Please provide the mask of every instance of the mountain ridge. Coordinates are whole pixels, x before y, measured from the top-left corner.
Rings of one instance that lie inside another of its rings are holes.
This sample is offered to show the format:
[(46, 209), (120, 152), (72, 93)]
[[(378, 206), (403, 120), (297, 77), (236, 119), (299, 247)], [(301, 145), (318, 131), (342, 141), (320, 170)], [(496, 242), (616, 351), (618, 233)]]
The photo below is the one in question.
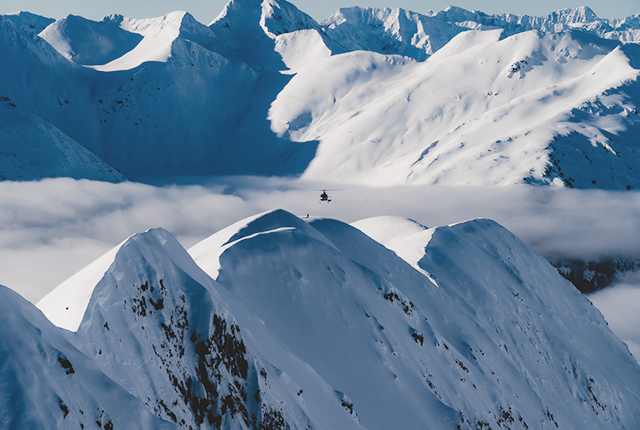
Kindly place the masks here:
[[(50, 21), (27, 14), (2, 17), (0, 53), (16, 65), (0, 73), (0, 93), (26, 113), (39, 117), (122, 173), (127, 179), (146, 182), (209, 175), (258, 175), (296, 176), (325, 181), (327, 171), (336, 171), (340, 180), (381, 185), (415, 183), (474, 184), (479, 185), (525, 183), (584, 188), (622, 189), (640, 187), (640, 176), (632, 139), (637, 130), (638, 59), (634, 31), (640, 31), (640, 21), (634, 16), (618, 20), (598, 19), (589, 8), (565, 9), (543, 17), (492, 15), (450, 7), (444, 11), (419, 14), (399, 9), (346, 8), (320, 24), (285, 0), (234, 0), (206, 27), (186, 12), (174, 12), (158, 18), (134, 19), (113, 15), (99, 22), (71, 16), (51, 23), (36, 36), (36, 31)], [(476, 62), (452, 61), (461, 49), (472, 49)], [(591, 71), (593, 78), (580, 68), (608, 55), (607, 61)], [(380, 134), (378, 117), (393, 122), (388, 133)], [(30, 161), (18, 158), (4, 170), (18, 170)], [(438, 107), (430, 111), (415, 102), (419, 97)], [(38, 83), (35, 87), (20, 71), (29, 70)], [(466, 135), (482, 135), (484, 142), (468, 139)], [(29, 178), (29, 173), (21, 172), (6, 177)], [(511, 105), (528, 115), (509, 113)], [(449, 82), (448, 75), (460, 74), (454, 82)], [(49, 176), (66, 175), (64, 169)], [(422, 76), (414, 70), (432, 71)]]
[[(120, 245), (109, 269), (94, 266), (98, 281), (77, 332), (69, 335), (104, 372), (144, 402), (156, 416), (169, 422), (204, 426), (209, 418), (226, 426), (252, 426), (273, 414), (258, 415), (256, 405), (264, 401), (290, 427), (336, 428), (327, 419), (344, 420), (340, 428), (387, 428), (391, 425), (486, 426), (526, 428), (543, 421), (545, 427), (633, 428), (640, 418), (635, 412), (640, 396), (632, 387), (640, 372), (628, 349), (609, 331), (601, 315), (552, 266), (494, 221), (480, 220), (427, 229), (395, 217), (366, 222), (382, 237), (394, 237), (390, 232), (405, 231), (410, 240), (403, 242), (416, 261), (400, 259), (408, 253), (384, 247), (356, 228), (332, 219), (303, 220), (283, 210), (272, 210), (237, 223), (192, 247), (189, 255), (166, 230), (153, 230), (134, 236)], [(49, 310), (63, 315), (73, 299), (70, 290), (51, 293), (66, 297)], [(175, 381), (201, 380), (207, 389), (203, 392)], [(202, 367), (198, 354), (203, 353), (218, 365)], [(145, 350), (149, 363), (129, 358)], [(205, 351), (196, 345), (213, 334)], [(143, 374), (148, 380), (135, 382)]]

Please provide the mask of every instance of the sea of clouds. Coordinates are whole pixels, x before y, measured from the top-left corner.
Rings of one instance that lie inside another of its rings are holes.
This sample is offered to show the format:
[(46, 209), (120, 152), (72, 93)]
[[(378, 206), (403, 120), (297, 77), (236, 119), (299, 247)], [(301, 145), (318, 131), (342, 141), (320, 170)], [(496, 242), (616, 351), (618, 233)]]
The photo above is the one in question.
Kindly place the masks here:
[[(217, 178), (208, 180), (207, 185), (174, 185), (156, 186), (133, 183), (114, 184), (62, 178), (31, 182), (0, 182), (0, 284), (10, 287), (32, 302), (36, 302), (60, 283), (132, 234), (156, 227), (162, 227), (172, 232), (186, 248), (240, 219), (274, 208), (282, 208), (302, 217), (329, 217), (348, 222), (379, 215), (394, 215), (408, 217), (429, 227), (450, 224), (479, 217), (495, 219), (544, 256), (551, 258), (560, 256), (593, 260), (609, 257), (639, 258), (640, 251), (640, 192), (607, 192), (520, 186), (496, 187), (464, 187), (410, 186), (379, 188), (340, 184), (318, 184), (297, 179), (267, 178)], [(319, 203), (319, 195), (324, 188), (330, 190), (331, 203)]]

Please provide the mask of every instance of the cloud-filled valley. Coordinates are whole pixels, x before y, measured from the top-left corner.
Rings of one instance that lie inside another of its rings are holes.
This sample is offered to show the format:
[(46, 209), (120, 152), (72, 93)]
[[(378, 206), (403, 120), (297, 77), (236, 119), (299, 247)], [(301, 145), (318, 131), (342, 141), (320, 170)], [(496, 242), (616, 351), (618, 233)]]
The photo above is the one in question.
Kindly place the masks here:
[[(640, 245), (635, 238), (640, 234), (640, 221), (635, 215), (640, 209), (640, 194), (635, 192), (619, 192), (521, 187), (464, 187), (418, 186), (384, 188), (310, 182), (292, 179), (219, 178), (210, 185), (155, 186), (135, 183), (118, 184), (61, 178), (32, 182), (1, 182), (0, 189), (3, 209), (0, 213), (0, 266), (0, 283), (13, 288), (32, 301), (36, 301), (59, 283), (132, 234), (161, 226), (171, 232), (187, 247), (242, 218), (274, 208), (282, 208), (300, 216), (327, 217), (352, 222), (373, 216), (392, 215), (407, 217), (428, 226), (446, 225), (476, 218), (494, 219), (506, 227), (545, 257), (564, 257), (594, 260), (611, 257), (633, 258), (640, 253)], [(320, 204), (319, 196), (323, 188), (339, 190), (329, 192), (333, 202)]]

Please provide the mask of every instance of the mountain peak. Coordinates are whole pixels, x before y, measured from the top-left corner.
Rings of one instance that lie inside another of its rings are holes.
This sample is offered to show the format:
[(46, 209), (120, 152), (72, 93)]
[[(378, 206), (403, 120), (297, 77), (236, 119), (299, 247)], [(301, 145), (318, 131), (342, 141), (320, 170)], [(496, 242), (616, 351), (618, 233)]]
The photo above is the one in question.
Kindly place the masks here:
[[(175, 11), (159, 17), (143, 19), (136, 19), (115, 15), (106, 16), (101, 22), (106, 27), (114, 28), (108, 33), (104, 31), (99, 31), (109, 43), (102, 42), (97, 44), (98, 49), (103, 46), (116, 46), (121, 49), (108, 58), (104, 58), (99, 62), (94, 61), (94, 68), (103, 71), (110, 71), (127, 70), (135, 68), (146, 62), (166, 62), (174, 55), (173, 44), (178, 39), (188, 40), (203, 45), (210, 43), (215, 37), (209, 28), (198, 22), (190, 13), (183, 11)], [(126, 42), (118, 44), (110, 43), (117, 31), (121, 33), (119, 37), (126, 38)], [(100, 42), (99, 38), (95, 37), (87, 40), (81, 38), (79, 43), (96, 44), (96, 39)]]
[(582, 6), (574, 8), (567, 8), (558, 10), (551, 13), (548, 17), (552, 20), (569, 25), (588, 24), (596, 21), (599, 19), (593, 10), (587, 6)]
[(117, 272), (116, 278), (122, 275), (123, 267), (127, 267), (129, 259), (133, 259), (143, 266), (141, 258), (148, 262), (144, 265), (157, 265), (162, 266), (168, 257), (176, 264), (183, 265), (189, 270), (193, 270), (189, 257), (171, 233), (161, 228), (157, 228), (133, 235), (80, 271), (62, 283), (36, 304), (48, 318), (56, 325), (71, 331), (76, 331), (80, 325), (93, 294), (95, 288), (103, 278), (108, 271)]
[(232, 28), (239, 25), (246, 26), (245, 31), (258, 26), (270, 37), (305, 29), (314, 29), (319, 27), (315, 20), (292, 4), (285, 0), (230, 0), (216, 19), (209, 26)]
[(449, 6), (441, 11), (436, 12), (434, 16), (440, 19), (444, 19), (450, 22), (473, 21), (478, 18), (478, 12), (465, 9), (461, 7), (455, 6)]
[(98, 22), (89, 20), (79, 16), (67, 15), (66, 17), (51, 24), (40, 33), (40, 37), (44, 39), (50, 44), (62, 55), (69, 60), (81, 65), (100, 65), (108, 63), (120, 57), (135, 48), (142, 39), (141, 35), (127, 31), (120, 27), (123, 17), (106, 18)]
[(55, 21), (54, 19), (38, 15), (25, 11), (21, 11), (5, 15), (0, 15), (0, 20), (7, 20), (11, 22), (26, 33), (37, 34), (44, 30), (49, 25)]
[[(298, 399), (303, 391), (299, 384), (306, 384), (304, 390), (321, 397), (325, 408), (335, 396), (326, 384), (283, 349), (282, 345), (222, 287), (205, 274), (193, 261), (170, 233), (161, 229), (153, 229), (145, 233), (133, 236), (123, 244), (107, 274), (97, 285), (77, 335), (106, 374), (140, 399), (159, 417), (182, 427), (257, 428), (264, 422), (265, 429), (275, 416), (289, 428), (312, 428), (306, 405)], [(334, 399), (331, 410), (340, 414), (339, 399)], [(339, 421), (350, 421), (349, 415), (344, 412)], [(353, 428), (342, 424), (336, 428)], [(293, 371), (291, 376), (286, 374), (287, 369)]]
[(219, 231), (190, 248), (189, 253), (195, 260), (200, 262), (201, 266), (212, 278), (216, 279), (220, 266), (220, 256), (227, 249), (246, 239), (251, 239), (258, 236), (269, 237), (279, 233), (302, 234), (319, 241), (329, 246), (334, 247), (326, 238), (298, 217), (282, 209), (273, 209), (237, 222)]

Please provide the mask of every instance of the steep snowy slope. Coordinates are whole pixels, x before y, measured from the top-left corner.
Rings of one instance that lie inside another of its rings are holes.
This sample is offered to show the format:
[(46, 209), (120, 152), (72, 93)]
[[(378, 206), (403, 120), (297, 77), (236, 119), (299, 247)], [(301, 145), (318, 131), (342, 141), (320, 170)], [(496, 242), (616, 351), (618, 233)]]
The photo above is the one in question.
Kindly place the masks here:
[(88, 306), (95, 287), (111, 266), (118, 251), (126, 241), (124, 241), (58, 286), (38, 302), (37, 306), (52, 323), (59, 327), (72, 331), (77, 331)]
[[(408, 234), (407, 244), (421, 236), (428, 242), (418, 268), (429, 274), (437, 286), (437, 293), (402, 289), (416, 309), (421, 309), (437, 337), (460, 355), (455, 362), (464, 372), (461, 386), (449, 393), (437, 386), (442, 373), (436, 371), (431, 382), (445, 403), (459, 410), (465, 410), (464, 402), (476, 406), (476, 415), (487, 409), (500, 411), (496, 424), (510, 422), (509, 416), (518, 420), (522, 426), (528, 414), (525, 410), (535, 403), (547, 410), (541, 413), (550, 422), (541, 424), (542, 428), (558, 424), (559, 428), (636, 427), (639, 418), (634, 411), (639, 397), (637, 392), (621, 403), (612, 399), (627, 397), (624, 389), (609, 397), (612, 403), (605, 407), (601, 397), (613, 387), (603, 388), (614, 380), (622, 381), (619, 376), (601, 374), (596, 343), (609, 344), (621, 352), (617, 357), (620, 368), (627, 368), (630, 374), (638, 377), (625, 346), (609, 331), (598, 311), (586, 300), (543, 259), (502, 227), (489, 220), (476, 220), (454, 226), (432, 229), (430, 238), (413, 223), (392, 222), (388, 223), (391, 230), (404, 229)], [(392, 272), (385, 263), (361, 255), (363, 244), (334, 221), (311, 222), (346, 254), (381, 275)], [(485, 404), (492, 382), (504, 406)], [(593, 338), (573, 339), (576, 334), (599, 327)], [(468, 390), (473, 398), (462, 400), (459, 392)], [(572, 405), (562, 402), (573, 395), (578, 401)], [(636, 416), (627, 420), (622, 409)], [(563, 381), (564, 386), (553, 386), (552, 381)], [(445, 386), (458, 379), (446, 379)], [(515, 410), (525, 418), (520, 422)], [(390, 230), (380, 227), (375, 231), (382, 232)], [(500, 397), (511, 390), (512, 396)], [(566, 409), (558, 412), (560, 403)], [(574, 387), (563, 393), (567, 385)], [(477, 399), (472, 395), (484, 392)], [(555, 401), (545, 404), (553, 396)], [(604, 421), (596, 424), (591, 419)]]
[[(242, 119), (251, 103), (250, 94), (255, 90), (256, 78), (254, 73), (242, 64), (235, 64), (191, 41), (176, 39), (170, 44), (172, 56), (165, 63), (147, 62), (123, 76), (118, 74), (115, 78), (103, 81), (98, 102), (99, 109), (97, 117), (101, 131), (96, 145), (103, 157), (133, 179), (145, 176), (204, 174), (226, 166), (231, 169), (242, 169), (242, 163), (220, 155), (230, 151), (237, 156), (233, 148), (228, 146), (230, 132)], [(137, 62), (141, 57), (135, 57), (132, 61)]]
[[(32, 139), (27, 140), (23, 153), (30, 156), (25, 159), (17, 158), (12, 161), (11, 169), (17, 169), (25, 173), (43, 170), (34, 178), (43, 178), (45, 171), (47, 176), (64, 176), (68, 174), (66, 163), (61, 164), (61, 171), (52, 170), (45, 165), (31, 165), (34, 155), (28, 146), (40, 146), (45, 150), (38, 153), (37, 160), (60, 159), (55, 154), (47, 154), (46, 150), (55, 147), (55, 141), (74, 141), (104, 160), (104, 155), (94, 143), (99, 132), (96, 114), (99, 109), (91, 104), (94, 100), (92, 72), (72, 63), (59, 54), (51, 45), (31, 31), (23, 31), (24, 25), (15, 24), (13, 20), (0, 18), (0, 55), (10, 67), (4, 67), (0, 72), (0, 96), (10, 107), (14, 107), (28, 118), (10, 120), (3, 127), (10, 134), (16, 134), (13, 139), (31, 135)], [(42, 132), (33, 132), (34, 124), (41, 124), (37, 127)], [(50, 141), (43, 145), (43, 138)], [(23, 179), (35, 179), (26, 176)], [(13, 111), (12, 118), (17, 114)], [(19, 124), (24, 125), (24, 130)]]
[(103, 374), (92, 361), (72, 345), (63, 331), (54, 326), (32, 305), (7, 288), (0, 286), (0, 322), (2, 329), (0, 340), (0, 427), (4, 429), (90, 428), (101, 427), (105, 429), (130, 428), (133, 422), (136, 428), (147, 429), (171, 429), (176, 427), (153, 416), (141, 401), (132, 396)]
[[(415, 267), (430, 274), (442, 290), (448, 290), (452, 297), (468, 303), (482, 303), (491, 302), (502, 308), (502, 312), (475, 314), (479, 320), (489, 322), (504, 343), (508, 344), (507, 326), (523, 333), (533, 331), (525, 348), (540, 341), (558, 347), (559, 333), (576, 333), (586, 328), (605, 324), (598, 313), (584, 298), (573, 302), (570, 297), (580, 295), (565, 282), (559, 280), (556, 271), (542, 259), (503, 229), (491, 221), (479, 220), (452, 226), (427, 229), (418, 225), (413, 221), (389, 217), (379, 217), (360, 221), (353, 224), (365, 232), (371, 232), (379, 240)], [(576, 362), (568, 358), (571, 354), (567, 348), (562, 354), (567, 354), (556, 363), (562, 363), (568, 373), (566, 377), (558, 376), (559, 380), (567, 381), (574, 377), (576, 382), (585, 377), (585, 368), (575, 366)], [(544, 329), (538, 323), (547, 318), (541, 305), (549, 312), (556, 315), (555, 319), (562, 327)], [(506, 285), (501, 282), (511, 278), (511, 299), (506, 302), (500, 292)], [(540, 354), (538, 362), (553, 359), (544, 353), (544, 349), (539, 343), (533, 355), (525, 355), (525, 359)], [(597, 395), (593, 389), (593, 380), (587, 376), (589, 396), (593, 400)], [(526, 367), (525, 375), (532, 376), (536, 373), (535, 367)], [(565, 423), (568, 428), (581, 428), (577, 421)], [(520, 316), (503, 319), (504, 313), (515, 312)], [(554, 296), (561, 291), (568, 296), (563, 299)], [(520, 354), (509, 347), (509, 354)], [(545, 377), (541, 375), (542, 385), (546, 384)], [(479, 269), (472, 271), (467, 270), (471, 266)], [(587, 358), (583, 351), (580, 356)], [(455, 321), (460, 320), (456, 313)], [(534, 279), (536, 284), (529, 284)], [(563, 322), (568, 317), (569, 323)]]
[(112, 182), (120, 182), (127, 179), (115, 169), (61, 132), (57, 128), (34, 116), (21, 112), (11, 100), (6, 97), (0, 97), (0, 180), (29, 180), (60, 176), (65, 176), (78, 179), (87, 179)]
[[(599, 187), (614, 188), (638, 181), (633, 165), (637, 164), (633, 141), (625, 138), (614, 144), (609, 138), (636, 127), (635, 100), (638, 72), (633, 49), (619, 49), (617, 44), (580, 33), (541, 35), (533, 31), (502, 39), (501, 30), (464, 32), (423, 63), (409, 63), (399, 58), (361, 52), (337, 55), (318, 62), (316, 67), (300, 71), (277, 97), (270, 110), (273, 131), (294, 140), (320, 140), (318, 153), (304, 175), (308, 179), (355, 181), (378, 185), (409, 183), (471, 184), (550, 183), (557, 179), (579, 187), (590, 187), (595, 178)], [(577, 170), (566, 178), (563, 169), (582, 164), (593, 164), (589, 172)], [(571, 153), (554, 142), (554, 137), (566, 144), (566, 135), (575, 138)], [(578, 107), (594, 105), (591, 120), (579, 115)], [(624, 159), (616, 155), (619, 150), (630, 155)], [(608, 90), (616, 95), (607, 98)], [(620, 90), (610, 90), (624, 84)]]
[[(249, 307), (297, 355), (311, 365), (328, 382), (346, 395), (364, 428), (421, 428), (433, 424), (434, 415), (443, 417), (444, 406), (457, 411), (460, 428), (481, 426), (521, 428), (633, 428), (639, 424), (637, 386), (640, 374), (626, 347), (608, 330), (602, 316), (545, 261), (500, 226), (484, 220), (436, 229), (417, 270), (360, 232), (335, 220), (317, 220), (308, 225), (284, 211), (274, 211), (227, 228), (189, 250), (200, 266)], [(419, 235), (424, 230), (418, 226), (393, 226)], [(436, 281), (436, 286), (420, 271), (426, 272)]]
[(10, 67), (4, 67), (0, 75), (0, 95), (7, 97), (22, 111), (40, 116), (64, 132), (67, 131), (60, 124), (67, 124), (75, 126), (82, 123), (74, 118), (68, 118), (68, 108), (79, 99), (85, 97), (89, 91), (86, 84), (90, 84), (89, 73), (69, 62), (44, 40), (29, 31), (24, 30), (24, 25), (3, 17), (0, 21), (0, 55)]
[(76, 141), (67, 131), (76, 131), (75, 135), (93, 134), (86, 120), (91, 111), (85, 104), (80, 112), (70, 114), (70, 107), (87, 97), (89, 89), (77, 83), (86, 82), (89, 75), (63, 58), (46, 42), (36, 35), (42, 27), (49, 24), (52, 20), (25, 13), (0, 17), (0, 57), (6, 58), (6, 65), (0, 73), (0, 128), (2, 151), (0, 160), (3, 179), (20, 180), (29, 180), (47, 177), (66, 176), (115, 182), (124, 180), (122, 174), (87, 149), (84, 140)]
[(342, 398), (307, 365), (290, 354), (246, 308), (198, 268), (186, 252), (168, 232), (158, 229), (133, 236), (87, 268), (74, 280), (78, 290), (70, 288), (71, 281), (53, 292), (40, 306), (47, 307), (55, 322), (56, 311), (69, 321), (67, 313), (77, 313), (78, 296), (92, 295), (90, 301), (84, 302), (82, 323), (66, 326), (77, 331), (69, 337), (93, 358), (100, 368), (146, 405), (157, 416), (185, 428), (262, 428), (320, 429), (357, 428), (357, 423), (341, 404)]

